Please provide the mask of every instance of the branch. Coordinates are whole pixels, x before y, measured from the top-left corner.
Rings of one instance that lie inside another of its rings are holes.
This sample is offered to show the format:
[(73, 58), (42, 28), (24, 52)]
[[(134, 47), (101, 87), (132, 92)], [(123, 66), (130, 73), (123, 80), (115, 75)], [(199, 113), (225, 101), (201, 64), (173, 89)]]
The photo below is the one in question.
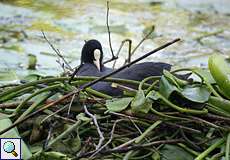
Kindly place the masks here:
[[(129, 47), (128, 56), (130, 55), (131, 55), (131, 48), (132, 40), (130, 39), (126, 39), (122, 41), (117, 53), (116, 56), (118, 58), (120, 52), (126, 41), (127, 42), (129, 43)], [(112, 68), (114, 69), (115, 68), (116, 60), (115, 60), (113, 65)], [(131, 58), (129, 58), (130, 60), (131, 62)], [(132, 56), (130, 56), (130, 57), (131, 57)]]
[(97, 120), (96, 116), (90, 113), (87, 109), (86, 105), (84, 105), (84, 109), (86, 114), (88, 115), (92, 118), (95, 125), (97, 129), (97, 131), (100, 137), (99, 141), (96, 147), (96, 151), (101, 147), (104, 140), (105, 139), (102, 132), (101, 131), (99, 126)]
[(106, 21), (107, 28), (108, 32), (109, 39), (110, 51), (111, 49), (112, 58), (115, 58), (112, 47), (111, 38), (109, 24), (109, 1), (107, 1), (107, 8)]
[(112, 61), (117, 59), (119, 57), (115, 56), (114, 55), (113, 48), (112, 47), (111, 38), (109, 24), (109, 1), (107, 1), (107, 10), (106, 19), (106, 23), (109, 39), (109, 44), (112, 56), (112, 58), (104, 62), (103, 64), (105, 64)]
[[(57, 50), (47, 38), (44, 32), (42, 31), (41, 31), (43, 35), (43, 37), (54, 51), (57, 55), (58, 57), (62, 59), (64, 63), (67, 67), (69, 70), (73, 71), (72, 67), (71, 67), (67, 61), (66, 61), (64, 57), (60, 52), (58, 48)], [(61, 65), (60, 61), (57, 60), (57, 62), (62, 66), (60, 67), (64, 68), (62, 64)]]
[(89, 157), (92, 158), (101, 151), (112, 142), (113, 137), (116, 125), (118, 122), (122, 121), (122, 119), (118, 120), (116, 120), (113, 125), (110, 135), (110, 137), (106, 144), (105, 144), (96, 151)]
[[(175, 144), (184, 142), (184, 140), (180, 139), (175, 139), (171, 140), (161, 140), (148, 143), (139, 145), (135, 145), (128, 147), (121, 148), (115, 149), (110, 149), (103, 151), (101, 151), (101, 154), (105, 155), (113, 153), (125, 153), (132, 150), (138, 150), (150, 147), (155, 145), (166, 144)], [(75, 159), (79, 159), (80, 158), (89, 156), (89, 153), (87, 153), (78, 157), (73, 158), (73, 160)]]
[(155, 26), (152, 26), (152, 27), (148, 34), (147, 33), (144, 37), (133, 50), (131, 53), (132, 56), (134, 53), (139, 47), (151, 34), (155, 29)]

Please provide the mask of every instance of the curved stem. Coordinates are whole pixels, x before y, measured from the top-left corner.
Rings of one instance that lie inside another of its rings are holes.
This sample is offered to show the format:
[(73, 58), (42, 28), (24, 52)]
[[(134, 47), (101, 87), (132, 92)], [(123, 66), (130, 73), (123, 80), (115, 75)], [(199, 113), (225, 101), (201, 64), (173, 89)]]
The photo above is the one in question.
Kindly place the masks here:
[(155, 114), (162, 117), (167, 118), (167, 119), (165, 120), (170, 119), (181, 121), (186, 121), (190, 119), (185, 118), (177, 117), (164, 114), (152, 108), (151, 107), (151, 111)]
[(160, 80), (157, 80), (153, 82), (150, 87), (149, 86), (146, 92), (146, 94), (147, 96), (149, 92), (154, 89), (154, 88), (159, 81)]
[(169, 101), (163, 96), (158, 92), (156, 92), (157, 96), (161, 99), (168, 105), (173, 108), (179, 111), (180, 112), (185, 113), (196, 114), (194, 115), (201, 114), (207, 114), (208, 112), (208, 110), (207, 109), (199, 110), (190, 109), (182, 108), (174, 104)]
[(144, 83), (152, 79), (154, 80), (157, 79), (158, 81), (159, 77), (160, 76), (151, 76), (149, 77), (148, 77), (142, 80), (140, 84), (139, 85), (138, 90), (142, 90), (143, 84), (146, 84)]

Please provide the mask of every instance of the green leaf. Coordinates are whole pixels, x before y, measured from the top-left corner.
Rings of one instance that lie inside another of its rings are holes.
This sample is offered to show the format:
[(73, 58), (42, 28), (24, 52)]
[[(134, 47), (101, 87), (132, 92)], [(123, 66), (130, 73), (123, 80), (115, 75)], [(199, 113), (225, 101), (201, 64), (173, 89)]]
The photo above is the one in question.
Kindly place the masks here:
[(119, 98), (110, 100), (106, 100), (106, 106), (109, 111), (119, 112), (126, 109), (132, 100), (134, 98), (128, 97), (124, 97), (126, 98)]
[[(50, 159), (61, 160), (70, 160), (70, 158), (68, 158), (68, 156), (60, 152), (51, 151), (49, 152), (44, 152), (40, 155), (39, 156), (38, 160), (39, 159), (49, 159), (52, 160)], [(36, 159), (35, 157), (34, 159)]]
[(151, 157), (152, 159), (153, 160), (160, 160), (160, 154), (158, 152), (154, 152)]
[[(5, 115), (0, 113), (0, 131), (1, 131), (8, 127), (12, 125), (12, 123), (10, 119)], [(0, 134), (0, 138), (21, 138), (17, 129), (15, 128), (14, 128), (10, 130), (1, 135)], [(22, 155), (22, 159), (28, 159), (32, 157), (32, 155), (30, 151), (27, 146), (23, 140), (21, 140)]]
[(193, 160), (194, 158), (191, 154), (187, 152), (183, 149), (175, 145), (170, 145), (166, 144), (161, 150), (160, 148), (160, 153), (163, 153), (161, 154), (165, 156), (162, 156), (162, 160), (169, 160), (167, 159), (174, 160)]
[(30, 74), (26, 76), (22, 79), (28, 81), (29, 81), (29, 82), (38, 80), (42, 78), (42, 76), (38, 74)]
[(66, 145), (70, 147), (72, 151), (76, 152), (80, 150), (81, 148), (81, 140), (79, 134), (77, 134), (77, 136), (73, 139), (74, 138), (69, 138), (67, 142), (66, 141)]
[(139, 112), (148, 113), (148, 112), (152, 106), (152, 101), (148, 98), (146, 98), (143, 90), (138, 90), (138, 91), (131, 104), (132, 111), (135, 112)]
[(0, 81), (8, 81), (17, 80), (18, 78), (15, 72), (16, 71), (11, 70), (9, 71), (0, 71)]
[(209, 69), (213, 77), (217, 83), (219, 87), (225, 94), (225, 96), (227, 96), (230, 100), (230, 68), (229, 64), (226, 61), (222, 55), (218, 54), (213, 54), (215, 55), (210, 56), (208, 63)]
[(91, 119), (85, 116), (85, 113), (82, 113), (78, 114), (76, 118), (79, 120), (81, 120), (85, 122), (92, 120)]
[(159, 98), (160, 100), (160, 98), (155, 90), (151, 90), (153, 91), (150, 91), (146, 97), (147, 98), (151, 99), (152, 100), (157, 101)]
[(208, 89), (204, 86), (194, 87), (188, 86), (186, 87), (185, 87), (181, 93), (184, 97), (191, 101), (200, 103), (204, 103), (208, 101), (210, 94), (211, 94)]
[(215, 84), (216, 82), (209, 71), (207, 69), (195, 68), (194, 67), (193, 72), (194, 72), (201, 76), (205, 81), (211, 84)]
[(178, 88), (167, 80), (165, 76), (164, 75), (161, 77), (159, 91), (164, 97), (168, 99), (173, 92), (176, 91), (180, 92)]
[(37, 57), (36, 56), (32, 54), (28, 54), (28, 61), (29, 59), (28, 65), (28, 69), (36, 70), (34, 69), (36, 69)]

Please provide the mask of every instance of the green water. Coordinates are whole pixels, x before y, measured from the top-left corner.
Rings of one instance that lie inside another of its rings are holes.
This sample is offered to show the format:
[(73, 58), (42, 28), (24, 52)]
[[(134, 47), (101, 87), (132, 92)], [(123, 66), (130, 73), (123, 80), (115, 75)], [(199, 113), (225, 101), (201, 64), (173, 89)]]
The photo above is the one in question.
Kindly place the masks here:
[[(108, 35), (106, 27), (106, 0), (53, 0), (49, 1), (41, 0), (14, 0), (10, 1), (2, 0), (0, 3), (0, 84), (16, 82), (24, 76), (34, 73), (44, 75), (59, 75), (63, 70), (56, 61), (58, 58), (42, 36), (41, 30), (44, 30), (48, 38), (56, 48), (58, 48), (68, 61), (73, 68), (79, 64), (80, 52), (85, 40), (93, 39), (98, 39), (103, 45), (105, 56), (105, 60), (111, 58), (108, 40)], [(132, 57), (134, 59), (150, 51), (166, 42), (179, 37), (182, 41), (156, 54), (149, 57), (144, 61), (160, 61), (174, 64), (177, 67), (189, 67), (194, 66), (207, 67), (207, 59), (210, 54), (218, 52), (227, 56), (230, 54), (230, 0), (224, 0), (219, 1), (213, 0), (194, 0), (190, 1), (184, 0), (157, 1), (147, 0), (111, 0), (110, 7), (109, 22), (111, 27), (112, 45), (115, 53), (117, 51), (122, 41), (127, 38), (132, 39), (134, 48), (148, 31), (151, 26), (155, 25), (155, 30), (150, 39), (146, 40), (138, 49)], [(28, 54), (34, 54), (37, 58), (37, 70), (27, 70), (28, 62)], [(127, 47), (122, 50), (116, 68), (122, 65), (127, 55)], [(112, 66), (112, 63), (107, 65)]]

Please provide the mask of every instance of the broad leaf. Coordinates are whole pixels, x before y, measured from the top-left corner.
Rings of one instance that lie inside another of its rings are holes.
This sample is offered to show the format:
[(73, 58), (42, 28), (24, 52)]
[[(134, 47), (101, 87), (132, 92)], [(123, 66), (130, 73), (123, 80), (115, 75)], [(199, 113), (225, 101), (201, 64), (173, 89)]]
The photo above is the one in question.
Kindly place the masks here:
[[(6, 128), (12, 125), (12, 123), (10, 119), (5, 115), (0, 113), (0, 131), (1, 131)], [(16, 128), (14, 128), (10, 130), (1, 135), (0, 134), (0, 138), (21, 138)], [(22, 156), (23, 159), (28, 159), (32, 157), (32, 155), (30, 151), (27, 146), (23, 140), (21, 140)]]
[(216, 82), (209, 71), (204, 69), (198, 68), (194, 68), (193, 71), (194, 72), (201, 76), (204, 80), (211, 84), (217, 83)]
[(184, 97), (191, 101), (200, 103), (204, 103), (208, 101), (210, 94), (209, 90), (204, 86), (195, 87), (191, 87), (187, 86), (188, 87), (185, 87), (181, 93)]
[(143, 90), (139, 90), (136, 94), (136, 95), (133, 100), (131, 104), (132, 111), (137, 112), (139, 112), (148, 113), (148, 112), (152, 106), (152, 101), (148, 98), (146, 98)]
[(128, 106), (132, 100), (134, 98), (128, 97), (124, 97), (126, 98), (122, 98), (109, 100), (106, 101), (106, 106), (109, 111), (120, 112), (123, 110), (125, 110)]
[(170, 160), (168, 159), (173, 160), (194, 160), (194, 157), (189, 153), (183, 149), (175, 145), (167, 145), (169, 144), (165, 145), (161, 150), (160, 148), (160, 153), (162, 153), (163, 154), (162, 159), (163, 160)]
[(178, 88), (174, 85), (169, 82), (164, 75), (163, 77), (162, 75), (160, 82), (160, 86), (159, 91), (162, 95), (168, 99), (171, 94), (175, 91), (176, 91), (180, 92)]

